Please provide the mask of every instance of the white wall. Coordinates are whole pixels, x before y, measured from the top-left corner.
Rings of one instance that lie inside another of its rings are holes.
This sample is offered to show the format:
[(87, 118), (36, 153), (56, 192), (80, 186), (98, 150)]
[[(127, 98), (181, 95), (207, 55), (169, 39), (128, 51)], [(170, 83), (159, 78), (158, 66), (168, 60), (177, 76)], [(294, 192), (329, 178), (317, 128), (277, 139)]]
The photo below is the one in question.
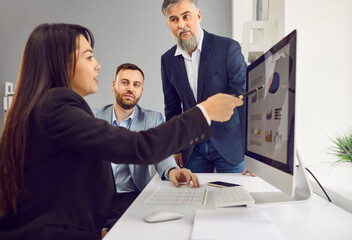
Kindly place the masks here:
[[(16, 83), (22, 53), (26, 42), (32, 30), (38, 25), (45, 22), (61, 22), (81, 24), (92, 30), (96, 40), (94, 53), (103, 68), (99, 71), (99, 89), (97, 93), (85, 98), (91, 107), (97, 107), (114, 102), (111, 86), (118, 65), (125, 62), (131, 62), (140, 66), (145, 74), (145, 88), (140, 102), (141, 106), (164, 113), (163, 95), (161, 86), (160, 65), (161, 54), (171, 47), (174, 43), (161, 10), (162, 0), (74, 0), (0, 0), (0, 134), (2, 130), (4, 113), (2, 109), (5, 83), (7, 81)], [(202, 12), (202, 27), (208, 31), (231, 38), (231, 0), (222, 0), (221, 2), (210, 0), (200, 0), (198, 4)]]
[(253, 5), (252, 0), (233, 0), (232, 9), (233, 14), (232, 15), (232, 19), (233, 23), (232, 24), (232, 38), (236, 40), (240, 43), (242, 42), (243, 25), (246, 21), (250, 21), (254, 20), (253, 17)]
[(308, 1), (302, 0), (286, 0), (286, 33), (296, 28), (298, 32), (297, 73), (297, 116), (298, 146), (304, 158), (310, 165), (323, 163), (331, 160), (331, 156), (325, 152), (332, 145), (330, 139), (336, 135), (352, 129), (352, 57), (352, 13), (352, 0), (312, 0)]
[(352, 212), (352, 189), (350, 185), (352, 178), (351, 164), (344, 164), (332, 166), (331, 162), (335, 160), (328, 152), (333, 145), (330, 139), (352, 130), (352, 52), (352, 0), (337, 0), (333, 1), (327, 0), (286, 0), (286, 32), (297, 29), (298, 33), (297, 76), (297, 133), (299, 150), (306, 164), (313, 172), (325, 187), (333, 201), (340, 206)]

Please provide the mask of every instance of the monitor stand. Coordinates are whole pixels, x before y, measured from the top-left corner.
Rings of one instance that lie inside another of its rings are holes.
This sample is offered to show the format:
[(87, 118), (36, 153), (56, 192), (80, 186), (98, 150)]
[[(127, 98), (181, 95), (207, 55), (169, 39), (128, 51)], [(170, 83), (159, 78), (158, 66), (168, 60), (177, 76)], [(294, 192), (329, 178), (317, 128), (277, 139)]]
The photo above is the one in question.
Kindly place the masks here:
[(294, 188), (293, 193), (291, 196), (284, 193), (280, 191), (276, 192), (250, 192), (251, 195), (254, 199), (256, 204), (266, 204), (275, 203), (298, 202), (305, 202), (310, 199), (312, 194), (312, 190), (307, 176), (305, 170), (304, 166), (297, 151), (296, 152), (298, 163), (297, 167), (296, 165), (296, 170), (294, 180)]

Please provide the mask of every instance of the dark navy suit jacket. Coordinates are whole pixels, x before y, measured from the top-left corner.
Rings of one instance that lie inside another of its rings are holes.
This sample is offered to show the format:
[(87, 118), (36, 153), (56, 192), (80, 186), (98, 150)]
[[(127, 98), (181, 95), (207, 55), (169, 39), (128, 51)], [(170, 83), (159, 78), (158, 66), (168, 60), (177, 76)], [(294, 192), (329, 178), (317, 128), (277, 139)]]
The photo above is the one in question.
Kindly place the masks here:
[[(184, 59), (182, 55), (175, 56), (176, 45), (166, 52), (161, 58), (161, 69), (164, 97), (166, 121), (177, 115), (203, 101), (214, 94), (219, 93), (235, 94), (237, 96), (245, 92), (246, 72), (246, 64), (242, 55), (240, 45), (235, 41), (231, 39), (214, 35), (204, 31), (204, 36), (202, 46), (199, 66), (198, 79), (197, 99), (195, 99), (188, 80)], [(210, 140), (220, 154), (229, 162), (236, 165), (243, 160), (243, 140), (242, 136), (244, 131), (244, 106), (234, 109), (234, 113), (229, 121), (223, 123), (217, 122), (212, 122), (211, 126), (212, 136)], [(193, 148), (183, 150), (183, 160), (186, 162), (189, 158)]]

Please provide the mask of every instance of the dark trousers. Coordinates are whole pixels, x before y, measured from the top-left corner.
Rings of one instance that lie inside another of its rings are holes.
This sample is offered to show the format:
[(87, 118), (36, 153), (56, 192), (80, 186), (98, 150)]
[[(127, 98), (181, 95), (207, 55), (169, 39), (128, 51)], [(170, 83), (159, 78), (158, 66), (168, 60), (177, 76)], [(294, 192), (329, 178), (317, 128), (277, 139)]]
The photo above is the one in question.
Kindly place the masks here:
[(185, 166), (187, 168), (194, 173), (213, 173), (215, 168), (217, 173), (242, 173), (244, 169), (244, 162), (234, 165), (230, 163), (222, 157), (220, 153), (214, 147), (210, 140), (208, 140), (195, 146), (191, 155)]
[(112, 211), (112, 214), (110, 218), (107, 222), (106, 226), (108, 229), (109, 230), (119, 219), (133, 202), (138, 196), (141, 193), (138, 191), (134, 192), (124, 193), (117, 193), (117, 194)]

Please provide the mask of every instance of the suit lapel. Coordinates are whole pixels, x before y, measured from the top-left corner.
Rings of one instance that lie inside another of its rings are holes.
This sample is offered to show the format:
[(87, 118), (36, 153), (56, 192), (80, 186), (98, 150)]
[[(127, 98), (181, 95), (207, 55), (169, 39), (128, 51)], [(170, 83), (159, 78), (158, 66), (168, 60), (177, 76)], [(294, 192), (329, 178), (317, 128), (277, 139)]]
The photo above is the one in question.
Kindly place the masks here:
[[(135, 111), (134, 116), (132, 122), (130, 126), (130, 130), (133, 131), (139, 131), (143, 130), (143, 116), (141, 116), (141, 113), (138, 105), (135, 106)], [(129, 164), (129, 167), (131, 175), (135, 183), (138, 178), (136, 180), (134, 174), (135, 166), (137, 165), (133, 164)]]
[[(142, 191), (143, 189), (149, 181), (149, 172), (144, 169), (149, 167), (147, 165), (143, 166), (135, 164), (129, 164), (129, 168), (133, 181), (139, 190)], [(144, 111), (141, 111), (140, 107), (137, 104), (135, 107), (135, 111), (132, 122), (130, 128), (131, 131), (140, 131), (145, 130), (145, 120), (146, 116)]]
[(204, 37), (202, 47), (201, 56), (199, 66), (198, 75), (198, 79), (197, 98), (197, 102), (201, 102), (202, 100), (202, 95), (204, 87), (205, 78), (207, 69), (211, 59), (211, 57), (213, 53), (211, 37), (209, 33), (207, 33), (204, 29)]
[[(178, 85), (183, 88), (183, 89), (184, 90), (180, 91), (185, 93), (185, 95), (192, 104), (191, 103), (192, 106), (196, 105), (196, 100), (193, 93), (192, 89), (191, 89), (187, 73), (183, 56), (181, 55), (177, 55), (179, 56), (175, 56), (176, 66), (176, 71), (178, 76), (179, 77), (175, 78), (179, 80), (179, 82), (175, 83), (177, 88), (177, 84)], [(180, 96), (181, 98), (183, 97), (181, 96)]]
[(106, 120), (107, 121), (112, 125), (112, 121), (113, 117), (112, 119), (113, 109), (114, 105), (111, 105), (107, 107), (105, 111), (103, 111), (103, 114), (102, 119)]
[[(130, 126), (130, 130), (133, 131), (140, 131), (141, 125), (143, 122), (141, 124), (140, 113), (138, 105), (135, 106), (135, 111), (134, 116), (132, 122)], [(138, 177), (136, 177), (134, 173), (135, 171), (136, 165), (134, 164), (129, 164), (129, 168), (133, 181), (136, 184), (137, 188), (139, 184), (138, 181)]]
[(139, 106), (137, 104), (135, 107), (135, 111), (134, 115), (130, 128), (131, 131), (139, 131), (144, 130), (144, 116), (140, 110)]

